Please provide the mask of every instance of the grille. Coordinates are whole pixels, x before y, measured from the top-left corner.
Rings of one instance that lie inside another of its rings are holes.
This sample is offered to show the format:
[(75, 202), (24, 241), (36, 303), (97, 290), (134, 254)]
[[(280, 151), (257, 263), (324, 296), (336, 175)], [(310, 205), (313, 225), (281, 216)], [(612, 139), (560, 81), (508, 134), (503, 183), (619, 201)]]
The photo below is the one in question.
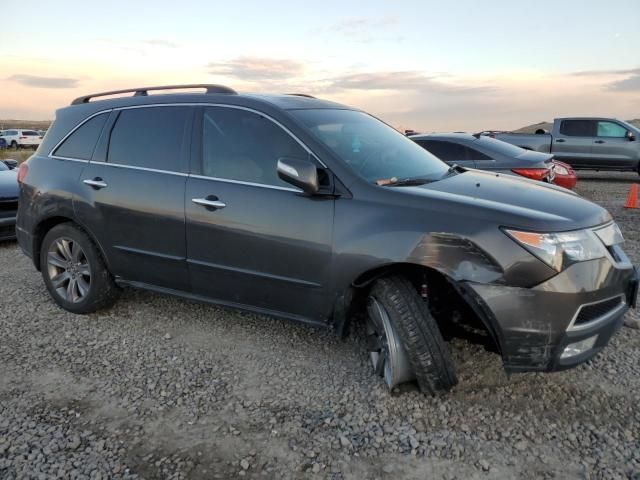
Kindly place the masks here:
[(622, 301), (620, 297), (615, 298), (603, 301), (582, 307), (574, 324), (575, 325), (581, 325), (587, 323), (605, 315), (619, 306)]

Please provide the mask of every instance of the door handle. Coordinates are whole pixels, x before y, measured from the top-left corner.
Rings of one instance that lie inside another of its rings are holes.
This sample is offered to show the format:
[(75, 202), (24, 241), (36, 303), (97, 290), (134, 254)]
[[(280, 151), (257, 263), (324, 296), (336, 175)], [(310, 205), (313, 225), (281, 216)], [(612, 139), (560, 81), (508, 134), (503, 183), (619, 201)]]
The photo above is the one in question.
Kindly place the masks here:
[(87, 179), (83, 180), (83, 183), (92, 187), (95, 189), (100, 189), (105, 188), (109, 185), (101, 179), (103, 178), (97, 177), (93, 179)]
[(196, 198), (192, 199), (193, 203), (213, 209), (221, 209), (226, 207), (226, 204), (215, 197), (211, 196), (206, 198)]
[(563, 139), (557, 139), (556, 142), (559, 143), (563, 143), (566, 141)]
[(602, 144), (607, 143), (605, 141), (601, 140), (597, 140), (593, 143), (600, 144)]

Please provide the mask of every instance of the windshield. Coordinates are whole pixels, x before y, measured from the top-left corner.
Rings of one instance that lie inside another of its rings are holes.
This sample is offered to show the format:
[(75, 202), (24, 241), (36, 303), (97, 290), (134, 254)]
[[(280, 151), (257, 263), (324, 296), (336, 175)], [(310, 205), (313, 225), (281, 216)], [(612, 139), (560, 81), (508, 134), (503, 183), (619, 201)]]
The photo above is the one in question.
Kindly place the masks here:
[(640, 133), (640, 127), (634, 125), (624, 121), (620, 121), (620, 123), (624, 125), (629, 130), (635, 133)]
[(418, 177), (436, 181), (447, 174), (448, 166), (414, 142), (384, 123), (365, 113), (357, 111), (334, 109), (311, 109), (307, 110), (294, 110), (289, 113), (302, 121), (318, 139), (344, 161), (359, 175), (368, 181), (375, 182), (382, 180), (410, 178)]
[(8, 166), (4, 163), (5, 162), (0, 161), (0, 171), (9, 170)]

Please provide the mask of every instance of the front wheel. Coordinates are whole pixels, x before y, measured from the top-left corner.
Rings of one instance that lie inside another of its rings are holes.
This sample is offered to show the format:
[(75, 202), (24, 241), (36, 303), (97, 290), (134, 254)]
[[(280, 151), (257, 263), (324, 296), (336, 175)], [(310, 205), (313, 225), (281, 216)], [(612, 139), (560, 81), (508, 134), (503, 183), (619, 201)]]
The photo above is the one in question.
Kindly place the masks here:
[(72, 223), (64, 223), (54, 227), (46, 234), (41, 247), (40, 265), (45, 284), (49, 292), (58, 305), (71, 312), (80, 314), (91, 313), (110, 306), (118, 299), (119, 291), (96, 246), (85, 232)]
[(427, 303), (418, 293), (409, 281), (400, 276), (380, 278), (373, 287), (368, 299), (367, 339), (371, 361), (377, 374), (381, 376), (389, 388), (408, 381), (416, 380), (422, 392), (434, 395), (440, 391), (447, 391), (457, 383), (457, 379), (449, 351), (436, 322), (429, 310)]

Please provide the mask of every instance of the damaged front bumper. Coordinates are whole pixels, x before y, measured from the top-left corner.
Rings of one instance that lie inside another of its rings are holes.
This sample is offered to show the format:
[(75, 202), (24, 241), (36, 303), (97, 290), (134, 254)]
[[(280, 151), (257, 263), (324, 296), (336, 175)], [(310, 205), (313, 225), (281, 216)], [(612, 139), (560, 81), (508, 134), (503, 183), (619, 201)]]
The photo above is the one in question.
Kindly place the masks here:
[(622, 268), (613, 264), (607, 257), (573, 265), (552, 278), (532, 288), (511, 287), (502, 285), (467, 282), (462, 286), (465, 295), (493, 334), (500, 347), (506, 371), (552, 371), (566, 369), (582, 363), (595, 355), (606, 346), (610, 338), (622, 325), (624, 315), (629, 308), (635, 306), (638, 289), (638, 270), (629, 264)]

